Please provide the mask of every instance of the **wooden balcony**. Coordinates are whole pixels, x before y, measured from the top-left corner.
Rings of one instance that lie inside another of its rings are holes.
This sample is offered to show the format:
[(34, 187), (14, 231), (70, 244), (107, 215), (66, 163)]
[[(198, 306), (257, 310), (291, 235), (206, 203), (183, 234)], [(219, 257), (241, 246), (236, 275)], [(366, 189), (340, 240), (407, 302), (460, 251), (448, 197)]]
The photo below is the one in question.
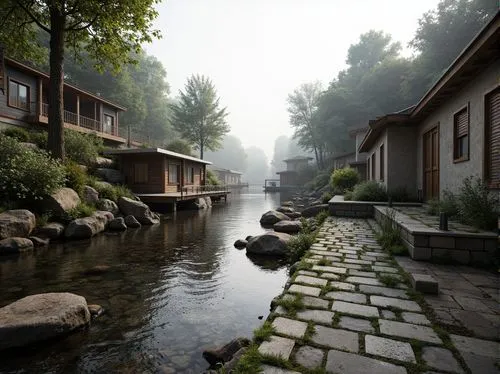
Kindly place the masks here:
[[(121, 143), (126, 143), (126, 139), (119, 136), (117, 126), (113, 125), (109, 126), (104, 124), (100, 121), (66, 110), (63, 113), (65, 127), (74, 130), (84, 133), (92, 133), (98, 136), (111, 141)], [(48, 113), (49, 105), (46, 103), (41, 103), (41, 110), (38, 117), (38, 122), (48, 124)]]

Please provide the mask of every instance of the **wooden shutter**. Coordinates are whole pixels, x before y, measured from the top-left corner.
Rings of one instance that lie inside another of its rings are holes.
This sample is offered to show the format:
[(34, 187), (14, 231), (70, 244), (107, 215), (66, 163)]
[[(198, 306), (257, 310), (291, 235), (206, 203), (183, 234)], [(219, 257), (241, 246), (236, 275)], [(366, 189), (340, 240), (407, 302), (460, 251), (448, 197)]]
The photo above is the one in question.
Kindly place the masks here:
[(487, 152), (487, 175), (491, 187), (496, 188), (500, 188), (500, 88), (498, 88), (488, 95), (486, 99), (486, 118)]
[(460, 138), (460, 137), (468, 135), (468, 117), (467, 108), (465, 108), (459, 112), (455, 115), (455, 128), (456, 138)]

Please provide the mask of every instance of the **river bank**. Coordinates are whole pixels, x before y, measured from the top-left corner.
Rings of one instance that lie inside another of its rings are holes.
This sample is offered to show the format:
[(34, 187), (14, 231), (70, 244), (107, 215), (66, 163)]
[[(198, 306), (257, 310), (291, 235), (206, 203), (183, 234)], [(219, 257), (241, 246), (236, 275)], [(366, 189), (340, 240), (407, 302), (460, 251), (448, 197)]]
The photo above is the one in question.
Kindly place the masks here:
[[(280, 194), (265, 195), (257, 190), (233, 194), (229, 202), (201, 211), (178, 212), (167, 222), (121, 233), (104, 233), (89, 240), (58, 243), (32, 254), (26, 254), (0, 262), (0, 307), (30, 294), (68, 291), (84, 296), (89, 304), (101, 304), (106, 312), (93, 322), (88, 330), (76, 333), (61, 341), (35, 349), (27, 348), (17, 357), (10, 355), (0, 361), (0, 371), (8, 373), (23, 369), (29, 372), (51, 371), (56, 372), (81, 372), (96, 371), (118, 372), (129, 371), (136, 372), (153, 371), (199, 373), (208, 367), (201, 355), (204, 349), (225, 343), (235, 336), (251, 336), (252, 332), (262, 322), (257, 318), (268, 314), (270, 300), (281, 291), (286, 279), (286, 265), (263, 258), (247, 258), (245, 251), (239, 251), (232, 246), (237, 238), (264, 233), (258, 222), (261, 213), (280, 205)], [(98, 275), (85, 275), (85, 271), (98, 265), (110, 265), (109, 271)]]

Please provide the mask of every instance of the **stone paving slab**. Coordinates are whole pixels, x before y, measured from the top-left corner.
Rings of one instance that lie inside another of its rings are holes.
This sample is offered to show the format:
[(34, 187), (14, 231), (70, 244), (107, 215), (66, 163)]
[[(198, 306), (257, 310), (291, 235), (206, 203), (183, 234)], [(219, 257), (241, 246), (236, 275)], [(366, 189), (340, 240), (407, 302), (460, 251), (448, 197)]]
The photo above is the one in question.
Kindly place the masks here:
[(319, 296), (322, 289), (318, 288), (294, 284), (287, 290), (292, 293), (297, 293), (310, 296)]
[(261, 354), (274, 356), (284, 358), (285, 360), (289, 358), (295, 344), (295, 340), (272, 335), (269, 341), (265, 341), (260, 345), (258, 349)]
[(297, 338), (302, 338), (306, 331), (307, 327), (307, 323), (294, 320), (282, 317), (278, 317), (273, 321), (272, 325), (277, 333)]
[(345, 282), (339, 282), (333, 281), (329, 283), (330, 286), (336, 289), (350, 291), (355, 291), (356, 286), (353, 284)]
[(310, 340), (316, 344), (330, 348), (334, 348), (352, 352), (358, 352), (359, 348), (359, 341), (357, 333), (345, 330), (329, 328), (324, 326), (316, 325), (315, 328), (315, 332)]
[(312, 269), (313, 270), (315, 271), (328, 272), (339, 274), (345, 274), (347, 273), (347, 269), (343, 267), (324, 266), (318, 265), (314, 265)]
[(410, 344), (408, 343), (386, 338), (370, 335), (365, 335), (365, 347), (366, 353), (400, 361), (407, 362), (411, 362), (416, 363), (416, 359), (414, 353)]
[(339, 322), (339, 327), (344, 329), (362, 332), (372, 333), (376, 332), (370, 321), (365, 319), (357, 318), (346, 316), (341, 316)]
[(315, 286), (324, 286), (327, 284), (327, 280), (315, 277), (302, 275), (300, 275), (295, 278), (294, 283), (302, 283)]
[(266, 365), (262, 365), (261, 368), (262, 371), (259, 373), (264, 374), (300, 374), (299, 372), (293, 371), (288, 370), (272, 366)]
[(390, 288), (386, 287), (382, 287), (366, 285), (360, 285), (359, 288), (360, 291), (369, 294), (376, 294), (385, 296), (390, 297), (395, 297), (399, 298), (408, 299), (409, 298), (407, 294), (404, 290)]
[(331, 325), (334, 314), (334, 313), (329, 311), (323, 310), (305, 310), (303, 311), (297, 312), (296, 316), (297, 318), (302, 320), (311, 321), (324, 324), (328, 324)]
[(410, 323), (422, 325), (431, 325), (431, 323), (427, 317), (423, 314), (410, 312), (402, 312), (401, 315), (404, 321), (408, 323)]
[(370, 296), (370, 304), (381, 307), (395, 307), (404, 310), (417, 312), (421, 311), (421, 307), (415, 302), (410, 300), (403, 300), (401, 299), (382, 296)]
[(325, 298), (356, 303), (361, 304), (366, 304), (367, 302), (367, 295), (353, 292), (333, 291), (335, 292), (330, 292), (325, 295)]
[(350, 353), (333, 350), (330, 350), (327, 356), (326, 369), (328, 373), (355, 374), (407, 374), (406, 368), (386, 362), (358, 355)]
[(419, 340), (432, 343), (442, 344), (441, 340), (432, 328), (425, 326), (417, 325), (406, 323), (394, 321), (380, 319), (379, 321), (380, 331), (382, 334), (401, 337), (406, 338)]
[(340, 312), (348, 314), (357, 315), (369, 318), (372, 317), (379, 317), (379, 312), (376, 307), (363, 305), (352, 303), (340, 301), (334, 301), (331, 309), (334, 311)]
[(422, 352), (422, 358), (425, 363), (430, 367), (438, 370), (449, 371), (460, 374), (464, 372), (460, 365), (453, 355), (452, 352), (446, 349), (438, 347), (429, 346), (427, 347), (423, 347)]
[(295, 357), (295, 361), (299, 364), (307, 368), (312, 369), (316, 368), (321, 367), (325, 353), (320, 349), (309, 346), (303, 346), (296, 351)]
[(365, 284), (370, 285), (381, 286), (383, 285), (378, 279), (365, 277), (364, 277), (351, 276), (346, 278), (346, 282), (356, 284)]

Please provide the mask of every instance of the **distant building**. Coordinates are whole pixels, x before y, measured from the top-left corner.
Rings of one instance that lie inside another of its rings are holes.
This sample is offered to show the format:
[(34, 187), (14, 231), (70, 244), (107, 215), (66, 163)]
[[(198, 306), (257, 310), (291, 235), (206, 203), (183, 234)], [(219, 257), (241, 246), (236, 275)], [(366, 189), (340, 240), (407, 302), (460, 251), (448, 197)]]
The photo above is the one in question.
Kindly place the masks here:
[[(0, 51), (0, 130), (15, 126), (33, 129), (46, 129), (48, 122), (49, 75), (17, 61), (6, 57)], [(113, 103), (97, 95), (81, 89), (65, 82), (63, 89), (64, 101), (64, 110), (63, 115), (64, 127), (84, 133), (93, 133), (102, 138), (107, 144), (116, 146), (127, 143), (127, 140), (119, 136), (119, 113), (126, 110), (124, 107)]]
[(306, 156), (297, 156), (282, 161), (286, 163), (286, 170), (278, 172), (277, 173), (280, 177), (280, 189), (284, 189), (293, 188), (300, 186), (307, 182), (307, 176), (301, 176), (300, 171), (306, 169), (309, 165), (309, 161), (313, 160), (313, 158)]
[(234, 170), (226, 169), (214, 166), (210, 166), (209, 169), (214, 172), (217, 177), (221, 182), (223, 184), (230, 187), (241, 187), (249, 185), (242, 182), (241, 178), (243, 173)]

